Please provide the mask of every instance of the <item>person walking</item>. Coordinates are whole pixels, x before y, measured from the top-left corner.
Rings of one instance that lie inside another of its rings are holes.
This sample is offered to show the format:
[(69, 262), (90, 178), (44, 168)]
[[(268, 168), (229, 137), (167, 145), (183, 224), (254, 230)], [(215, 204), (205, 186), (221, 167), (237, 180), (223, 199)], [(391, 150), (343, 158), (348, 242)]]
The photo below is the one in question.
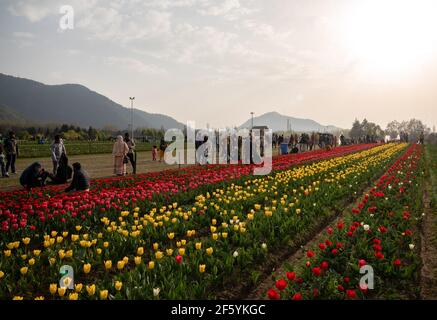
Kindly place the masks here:
[(117, 176), (122, 176), (126, 174), (126, 164), (129, 160), (128, 161), (127, 155), (129, 151), (129, 149), (128, 145), (124, 142), (123, 137), (120, 135), (118, 135), (113, 147), (114, 167), (114, 174), (119, 175)]
[[(65, 189), (65, 192), (76, 191), (89, 191), (90, 187), (90, 178), (88, 174), (85, 170), (83, 170), (80, 163), (77, 162), (72, 164), (74, 172), (72, 182), (71, 182), (70, 186)], [(124, 139), (121, 137), (120, 135), (121, 139)]]
[(132, 166), (133, 172), (133, 174), (136, 174), (136, 168), (135, 149), (135, 144), (134, 140), (129, 137), (129, 133), (125, 133), (124, 140), (124, 141), (127, 145), (129, 149), (127, 156)]
[(6, 158), (4, 154), (3, 146), (0, 142), (0, 163), (1, 175), (2, 177), (6, 177), (6, 165), (5, 158)]
[(51, 145), (50, 147), (53, 166), (53, 175), (57, 175), (56, 174), (62, 154), (63, 155), (64, 153), (66, 156), (66, 150), (63, 141), (60, 137), (60, 135), (55, 135), (54, 141)]
[(6, 173), (5, 177), (9, 177), (9, 168), (11, 169), (11, 173), (14, 174), (16, 173), (15, 163), (18, 156), (19, 156), (19, 152), (18, 143), (16, 139), (15, 134), (12, 130), (9, 134), (9, 138), (5, 139), (4, 146), (6, 157), (7, 162), (6, 163), (6, 170), (5, 168)]
[(155, 161), (157, 160), (157, 155), (158, 151), (157, 150), (157, 146), (155, 145), (153, 145), (152, 154), (152, 160)]
[(161, 138), (160, 145), (159, 158), (159, 162), (163, 162), (162, 161), (164, 158), (165, 150), (167, 146), (165, 142), (164, 138)]

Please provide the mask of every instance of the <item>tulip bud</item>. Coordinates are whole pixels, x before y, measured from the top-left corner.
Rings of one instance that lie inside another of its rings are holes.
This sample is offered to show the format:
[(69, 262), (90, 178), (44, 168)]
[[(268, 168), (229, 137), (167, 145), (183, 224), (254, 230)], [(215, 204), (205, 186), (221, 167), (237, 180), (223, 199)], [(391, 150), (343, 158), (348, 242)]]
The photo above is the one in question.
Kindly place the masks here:
[(57, 290), (57, 284), (50, 284), (49, 290), (52, 295), (56, 294)]

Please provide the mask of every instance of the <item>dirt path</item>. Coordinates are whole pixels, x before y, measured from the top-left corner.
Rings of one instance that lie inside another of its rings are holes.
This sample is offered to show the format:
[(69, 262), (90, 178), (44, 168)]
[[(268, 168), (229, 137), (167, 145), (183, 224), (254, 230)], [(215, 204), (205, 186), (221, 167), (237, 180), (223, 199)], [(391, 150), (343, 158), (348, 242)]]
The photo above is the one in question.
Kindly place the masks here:
[(437, 227), (437, 221), (435, 213), (431, 205), (431, 196), (433, 191), (433, 187), (436, 188), (437, 186), (433, 186), (432, 183), (435, 179), (432, 175), (431, 164), (432, 166), (431, 156), (428, 148), (425, 155), (426, 159), (426, 167), (427, 169), (424, 188), (423, 200), (425, 216), (422, 223), (421, 238), (421, 254), (423, 266), (421, 272), (421, 295), (422, 299), (431, 300), (437, 300), (437, 233), (436, 235)]

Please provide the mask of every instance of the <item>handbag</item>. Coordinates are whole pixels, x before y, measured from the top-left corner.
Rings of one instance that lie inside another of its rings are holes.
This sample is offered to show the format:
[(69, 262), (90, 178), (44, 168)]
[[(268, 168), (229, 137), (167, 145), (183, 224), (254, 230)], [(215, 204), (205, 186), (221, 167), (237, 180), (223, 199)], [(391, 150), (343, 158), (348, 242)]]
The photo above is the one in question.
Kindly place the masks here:
[(128, 164), (129, 162), (129, 158), (126, 156), (124, 156), (123, 161), (124, 164)]

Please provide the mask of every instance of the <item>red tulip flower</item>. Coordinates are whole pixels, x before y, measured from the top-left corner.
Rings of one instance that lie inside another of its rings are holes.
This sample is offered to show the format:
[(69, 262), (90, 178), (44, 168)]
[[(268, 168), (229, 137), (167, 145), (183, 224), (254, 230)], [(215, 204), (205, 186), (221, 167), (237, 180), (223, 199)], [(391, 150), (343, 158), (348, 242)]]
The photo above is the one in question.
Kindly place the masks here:
[(277, 291), (273, 289), (269, 289), (267, 292), (268, 297), (272, 300), (276, 300), (280, 299), (280, 295)]
[(317, 277), (321, 275), (322, 269), (319, 267), (314, 267), (313, 266), (312, 271), (314, 275), (315, 276)]
[(276, 284), (276, 288), (281, 291), (285, 289), (287, 286), (287, 281), (283, 280), (285, 279), (279, 279), (281, 280), (277, 280), (275, 286)]
[(292, 296), (292, 300), (301, 300), (302, 299), (302, 295), (299, 293), (297, 293)]
[(356, 294), (355, 290), (348, 290), (347, 289), (346, 294), (349, 298), (354, 299), (356, 298)]
[(295, 272), (286, 272), (286, 277), (291, 281), (295, 281), (293, 280), (297, 277), (296, 276)]

